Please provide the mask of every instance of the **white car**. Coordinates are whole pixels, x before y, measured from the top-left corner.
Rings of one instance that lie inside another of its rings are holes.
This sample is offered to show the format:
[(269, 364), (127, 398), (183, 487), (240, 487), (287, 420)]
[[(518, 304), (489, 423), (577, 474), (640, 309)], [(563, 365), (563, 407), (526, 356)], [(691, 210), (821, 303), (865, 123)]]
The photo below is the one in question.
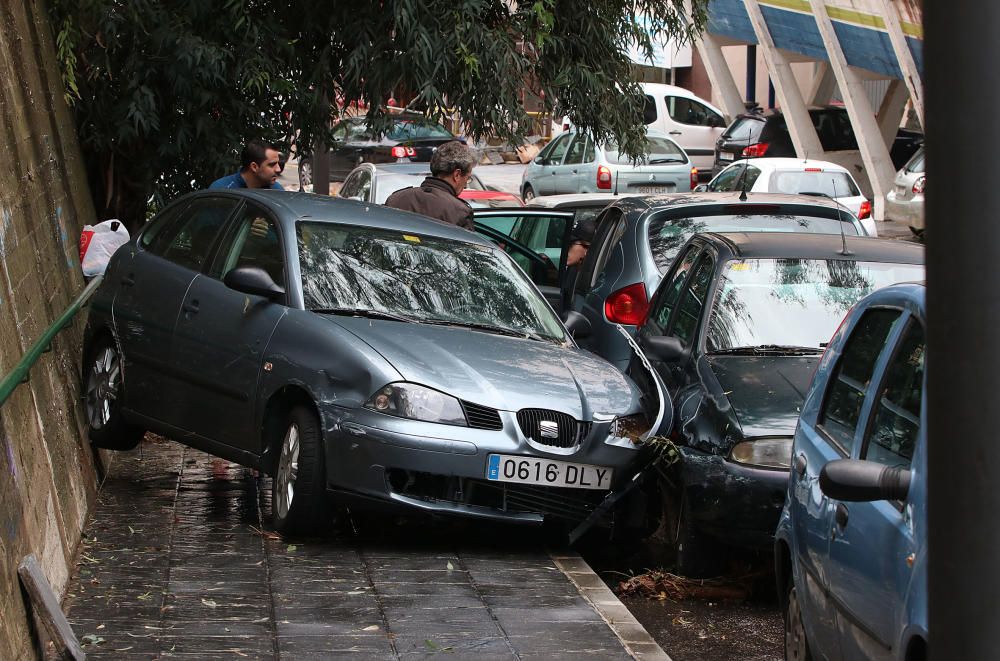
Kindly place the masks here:
[(888, 219), (901, 222), (907, 224), (914, 233), (918, 235), (922, 234), (924, 225), (925, 158), (922, 146), (897, 173), (894, 183), (893, 190), (888, 193), (886, 199), (886, 215)]
[(722, 170), (706, 185), (700, 186), (696, 189), (712, 192), (738, 191), (814, 195), (832, 198), (845, 207), (858, 218), (867, 233), (874, 237), (878, 235), (872, 212), (871, 202), (863, 196), (855, 180), (848, 170), (832, 162), (794, 158), (755, 158), (736, 161)]

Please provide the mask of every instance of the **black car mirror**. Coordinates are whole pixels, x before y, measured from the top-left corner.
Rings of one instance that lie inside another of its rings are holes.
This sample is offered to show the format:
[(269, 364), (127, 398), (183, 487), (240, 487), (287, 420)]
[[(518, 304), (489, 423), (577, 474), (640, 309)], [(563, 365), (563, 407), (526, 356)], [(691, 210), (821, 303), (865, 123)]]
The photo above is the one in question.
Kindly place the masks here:
[(263, 268), (252, 266), (245, 266), (233, 269), (227, 273), (223, 280), (225, 285), (231, 289), (245, 293), (265, 297), (274, 302), (283, 302), (285, 294), (285, 289), (274, 282), (270, 275)]
[(665, 336), (657, 335), (655, 336), (643, 336), (640, 341), (642, 348), (653, 355), (653, 357), (665, 362), (677, 362), (686, 354), (683, 344), (679, 338), (671, 336)]
[(849, 502), (869, 502), (881, 500), (906, 500), (911, 478), (910, 470), (905, 467), (891, 467), (871, 461), (848, 459), (837, 459), (829, 462), (821, 469), (819, 481), (821, 491), (827, 496), (834, 499)]
[(569, 310), (562, 313), (561, 317), (566, 328), (575, 339), (590, 337), (592, 330), (590, 322), (584, 315), (576, 311)]

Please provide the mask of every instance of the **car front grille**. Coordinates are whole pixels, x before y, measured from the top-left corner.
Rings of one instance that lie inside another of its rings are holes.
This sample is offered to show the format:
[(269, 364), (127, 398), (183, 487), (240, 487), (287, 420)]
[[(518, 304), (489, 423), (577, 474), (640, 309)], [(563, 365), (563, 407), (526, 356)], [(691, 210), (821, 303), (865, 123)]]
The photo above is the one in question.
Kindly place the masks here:
[(517, 412), (517, 419), (522, 432), (527, 437), (537, 443), (562, 448), (571, 448), (577, 446), (586, 438), (590, 431), (591, 423), (578, 421), (568, 414), (544, 409), (523, 409)]
[(497, 410), (492, 408), (464, 401), (460, 401), (467, 419), (469, 426), (473, 428), (489, 430), (503, 430), (503, 425), (500, 416)]

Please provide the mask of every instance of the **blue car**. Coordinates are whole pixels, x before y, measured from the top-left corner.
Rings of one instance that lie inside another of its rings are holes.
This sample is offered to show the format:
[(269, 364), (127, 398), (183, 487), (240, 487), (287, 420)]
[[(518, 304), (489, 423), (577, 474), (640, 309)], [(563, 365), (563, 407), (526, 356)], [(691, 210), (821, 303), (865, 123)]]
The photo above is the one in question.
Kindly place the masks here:
[(925, 660), (927, 653), (927, 460), (925, 404), (925, 287), (921, 284), (900, 284), (876, 291), (859, 302), (847, 316), (821, 360), (804, 403), (793, 442), (792, 465), (786, 500), (776, 533), (775, 556), (778, 586), (785, 608), (785, 658)]

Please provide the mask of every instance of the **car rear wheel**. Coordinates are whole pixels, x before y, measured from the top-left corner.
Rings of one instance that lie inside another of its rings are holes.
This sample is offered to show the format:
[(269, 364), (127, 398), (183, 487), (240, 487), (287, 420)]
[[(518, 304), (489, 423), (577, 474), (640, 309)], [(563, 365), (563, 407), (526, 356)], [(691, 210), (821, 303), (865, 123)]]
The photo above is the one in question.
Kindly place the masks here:
[(272, 503), (274, 527), (283, 534), (294, 533), (315, 533), (326, 529), (331, 522), (332, 516), (326, 491), (321, 429), (316, 413), (305, 406), (297, 406), (289, 413), (284, 435), (282, 439), (277, 469), (274, 477)]
[(298, 168), (298, 174), (300, 189), (305, 190), (312, 186), (313, 182), (311, 159), (306, 158), (299, 159)]
[(123, 420), (120, 411), (124, 397), (124, 377), (121, 358), (116, 345), (109, 336), (99, 341), (91, 353), (86, 365), (84, 380), (85, 388), (85, 405), (91, 443), (97, 447), (122, 451), (130, 450), (136, 447), (144, 435), (144, 430)]
[(525, 203), (532, 199), (536, 197), (535, 193), (530, 185), (525, 185), (523, 191), (522, 198)]
[(790, 582), (789, 589), (786, 601), (785, 615), (784, 619), (785, 625), (784, 648), (786, 661), (811, 661), (811, 657), (804, 627), (802, 621), (801, 610), (797, 597), (797, 592), (794, 584)]

